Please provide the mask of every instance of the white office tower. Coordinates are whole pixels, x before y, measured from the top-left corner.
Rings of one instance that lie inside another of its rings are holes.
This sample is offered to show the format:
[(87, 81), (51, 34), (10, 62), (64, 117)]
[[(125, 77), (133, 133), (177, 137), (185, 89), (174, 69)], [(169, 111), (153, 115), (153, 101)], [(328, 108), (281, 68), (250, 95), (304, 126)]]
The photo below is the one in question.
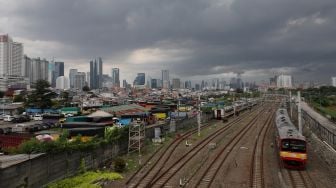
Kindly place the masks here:
[(292, 82), (292, 76), (290, 75), (279, 75), (277, 78), (277, 88), (291, 88), (293, 87)]
[(334, 87), (336, 87), (336, 77), (332, 77), (331, 80), (333, 88)]
[(171, 88), (170, 87), (169, 74), (169, 70), (162, 70), (162, 88), (167, 89)]
[(64, 76), (61, 76), (57, 78), (56, 81), (56, 89), (65, 90), (70, 88), (69, 78), (68, 80), (68, 78)]
[(7, 35), (0, 35), (0, 75), (1, 77), (10, 76), (24, 76), (24, 71), (23, 67), (24, 61), (24, 51), (22, 43), (13, 42), (12, 38)]
[(30, 74), (29, 79), (31, 84), (35, 83), (38, 80), (48, 80), (49, 72), (49, 62), (45, 59), (38, 58), (34, 58), (30, 60)]
[(78, 70), (76, 69), (71, 69), (70, 68), (69, 73), (70, 87), (73, 88), (74, 88), (75, 76), (77, 74)]
[(77, 72), (76, 76), (75, 74), (74, 83), (74, 88), (81, 90), (82, 90), (82, 89), (86, 84), (86, 73), (84, 72)]

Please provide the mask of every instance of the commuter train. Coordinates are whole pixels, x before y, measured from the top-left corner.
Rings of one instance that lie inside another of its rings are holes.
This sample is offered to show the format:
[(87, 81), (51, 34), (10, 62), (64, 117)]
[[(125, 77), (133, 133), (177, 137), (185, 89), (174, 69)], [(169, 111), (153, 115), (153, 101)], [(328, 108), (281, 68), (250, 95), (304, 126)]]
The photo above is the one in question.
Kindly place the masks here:
[(236, 101), (232, 104), (234, 105), (224, 106), (224, 107), (219, 109), (215, 109), (213, 112), (214, 118), (220, 120), (226, 118), (227, 118), (234, 115), (234, 114), (239, 115), (239, 113), (257, 104), (255, 100), (251, 101), (246, 101), (240, 100), (242, 101)]
[(279, 154), (281, 162), (285, 168), (296, 169), (304, 169), (306, 165), (307, 159), (306, 140), (304, 136), (299, 132), (291, 121), (285, 108), (279, 108), (276, 113), (276, 122), (275, 122), (277, 130), (276, 142), (279, 150)]

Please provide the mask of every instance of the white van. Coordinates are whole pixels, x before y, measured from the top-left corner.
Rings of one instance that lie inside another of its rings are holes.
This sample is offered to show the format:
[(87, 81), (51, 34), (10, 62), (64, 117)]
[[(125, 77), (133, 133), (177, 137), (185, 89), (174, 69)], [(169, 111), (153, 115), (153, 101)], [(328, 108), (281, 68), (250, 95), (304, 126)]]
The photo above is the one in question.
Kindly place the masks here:
[(38, 114), (35, 114), (33, 117), (34, 120), (37, 121), (42, 121), (43, 118), (42, 115)]
[(13, 116), (9, 115), (4, 115), (3, 118), (4, 121), (10, 122), (15, 118)]
[(27, 131), (28, 128), (26, 124), (17, 124), (16, 126), (12, 127), (12, 132), (23, 132)]

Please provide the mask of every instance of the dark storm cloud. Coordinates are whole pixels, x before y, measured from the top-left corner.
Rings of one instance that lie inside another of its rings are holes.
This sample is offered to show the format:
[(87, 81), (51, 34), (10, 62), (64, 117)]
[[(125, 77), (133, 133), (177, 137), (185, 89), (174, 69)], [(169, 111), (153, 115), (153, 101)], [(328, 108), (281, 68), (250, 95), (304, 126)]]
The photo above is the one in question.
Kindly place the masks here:
[[(162, 67), (168, 68), (175, 74), (181, 76), (203, 76), (241, 70), (246, 71), (260, 69), (273, 69), (288, 67), (301, 79), (317, 79), (327, 81), (336, 69), (336, 41), (334, 36), (336, 32), (336, 2), (332, 0), (200, 0), (121, 0), (117, 1), (99, 0), (59, 0), (55, 1), (37, 0), (26, 0), (11, 4), (10, 9), (0, 8), (0, 17), (9, 17), (16, 35), (34, 40), (56, 41), (68, 47), (61, 55), (68, 58), (90, 58), (94, 56), (102, 56), (106, 59), (116, 59), (125, 64), (137, 63), (128, 61), (129, 54), (140, 49), (160, 49), (160, 53), (166, 53), (172, 50), (184, 52), (182, 53), (168, 53), (162, 58), (138, 66), (147, 71), (152, 67), (156, 71)], [(7, 1), (0, 1), (0, 7), (5, 7)], [(176, 55), (181, 56), (178, 60), (172, 60)]]

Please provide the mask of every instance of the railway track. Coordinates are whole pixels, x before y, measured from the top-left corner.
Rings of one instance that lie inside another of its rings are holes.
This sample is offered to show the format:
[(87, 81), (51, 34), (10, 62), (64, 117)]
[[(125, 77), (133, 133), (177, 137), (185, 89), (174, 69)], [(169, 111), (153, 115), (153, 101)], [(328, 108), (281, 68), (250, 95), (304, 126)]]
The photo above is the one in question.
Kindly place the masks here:
[[(160, 153), (159, 152), (163, 149), (161, 148), (158, 150), (146, 161), (144, 166), (136, 171), (128, 180), (126, 183), (127, 187), (148, 187), (148, 186), (151, 182), (160, 172), (165, 164), (170, 160), (172, 155), (181, 142), (183, 141), (190, 136), (197, 132), (197, 129), (192, 129), (194, 130), (189, 131), (181, 136), (179, 139), (176, 139), (172, 142), (166, 147), (165, 146), (165, 150)], [(240, 117), (229, 123), (228, 124), (227, 126), (231, 125), (242, 119), (242, 117)], [(209, 126), (211, 124), (206, 125), (202, 126), (202, 130), (203, 129)], [(153, 160), (156, 155), (157, 160)], [(149, 164), (150, 161), (154, 161), (153, 163)]]
[(241, 140), (252, 128), (257, 123), (258, 117), (258, 116), (254, 118), (252, 122), (251, 122), (241, 130), (239, 132), (234, 138), (230, 140), (228, 144), (227, 144), (223, 147), (221, 149), (215, 156), (211, 161), (212, 161), (203, 172), (201, 176), (196, 182), (196, 184), (189, 186), (192, 187), (211, 187), (212, 184), (218, 172), (221, 168), (228, 157), (233, 150), (233, 149)]
[(257, 138), (254, 144), (254, 146), (253, 153), (251, 162), (250, 183), (250, 187), (256, 188), (259, 187), (265, 187), (264, 176), (264, 164), (263, 166), (264, 160), (264, 150), (265, 140), (266, 136), (270, 129), (272, 125), (272, 123), (274, 119), (274, 111), (272, 111), (272, 118), (270, 118), (266, 124), (266, 126), (263, 126), (261, 131), (258, 132)]
[[(216, 132), (210, 135), (197, 145), (191, 150), (187, 153), (186, 153), (181, 157), (175, 161), (172, 165), (168, 167), (159, 175), (151, 182), (150, 187), (161, 187), (165, 186), (170, 179), (178, 172), (195, 156), (206, 146), (213, 140), (219, 136), (220, 136), (233, 125), (235, 125), (242, 120), (236, 122), (232, 122), (231, 126), (226, 126), (222, 128)], [(253, 118), (247, 123), (249, 124), (254, 121), (256, 121), (258, 115), (258, 111)], [(250, 115), (249, 117), (245, 119), (251, 118), (251, 116)]]
[[(152, 154), (150, 158), (146, 161), (144, 167), (140, 168), (128, 179), (126, 183), (127, 187), (141, 187), (141, 182), (144, 181), (144, 178), (152, 174), (149, 173), (153, 171), (154, 167), (162, 166), (168, 161), (171, 156), (171, 155), (175, 150), (178, 145), (186, 138), (187, 138), (197, 132), (197, 128), (186, 132), (180, 137), (176, 139), (167, 146), (167, 147), (162, 147), (160, 148)], [(203, 129), (209, 126), (211, 124), (206, 124), (201, 127)], [(153, 160), (156, 155), (157, 160)], [(131, 184), (131, 181), (135, 181), (136, 182)], [(163, 150), (163, 148), (167, 149), (161, 152), (161, 150)], [(150, 161), (154, 161), (153, 163)], [(147, 177), (145, 180), (148, 179)], [(160, 151), (161, 153), (159, 154)], [(148, 167), (149, 169), (146, 168)]]
[(294, 188), (314, 188), (316, 187), (312, 179), (307, 171), (303, 170), (304, 171), (294, 170), (287, 170), (287, 171), (291, 186)]

